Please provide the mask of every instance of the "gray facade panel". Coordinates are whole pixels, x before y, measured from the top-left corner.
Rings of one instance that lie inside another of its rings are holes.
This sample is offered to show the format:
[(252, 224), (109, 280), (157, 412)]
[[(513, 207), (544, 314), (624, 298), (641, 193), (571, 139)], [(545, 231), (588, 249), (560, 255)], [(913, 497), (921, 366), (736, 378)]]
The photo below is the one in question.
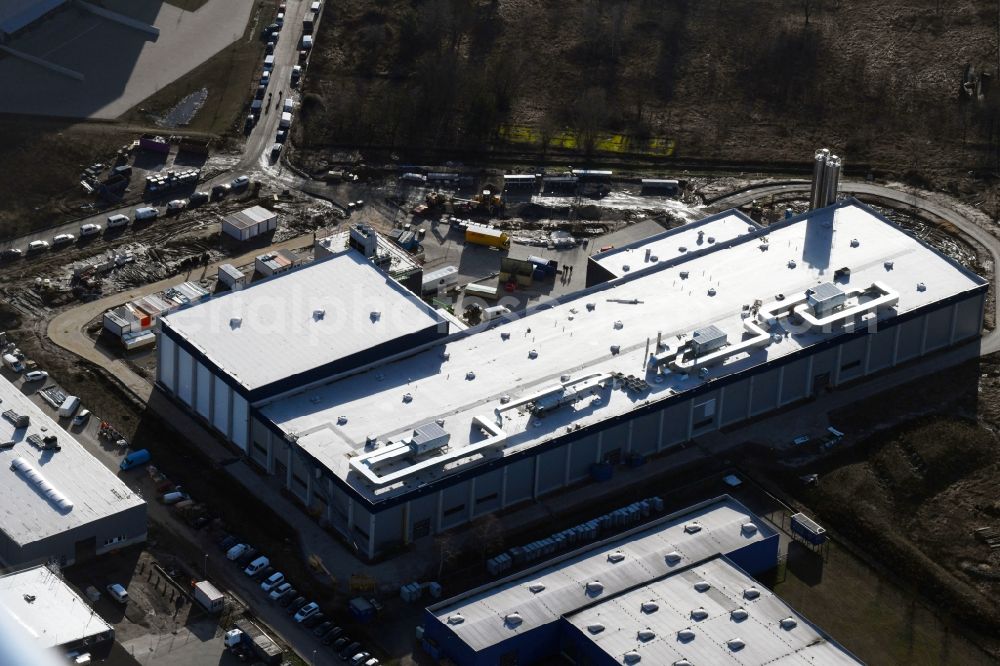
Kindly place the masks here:
[(954, 312), (953, 308), (948, 308), (931, 312), (926, 315), (927, 323), (927, 329), (925, 353), (934, 350), (944, 347), (950, 343), (951, 335), (951, 326), (952, 316)]
[(920, 317), (907, 321), (900, 325), (901, 329), (900, 331), (897, 363), (914, 358), (921, 353), (921, 349), (924, 321), (924, 317)]
[(685, 402), (669, 406), (664, 412), (663, 421), (663, 429), (661, 434), (660, 449), (686, 441), (688, 437), (689, 411), (690, 411), (689, 400)]
[(868, 371), (872, 372), (886, 368), (892, 365), (897, 332), (895, 328), (889, 328), (881, 331), (872, 337), (868, 360)]
[(631, 449), (633, 453), (644, 455), (650, 455), (656, 452), (659, 441), (659, 427), (660, 413), (651, 413), (637, 418), (633, 420), (631, 439)]
[(444, 529), (467, 522), (470, 514), (469, 497), (469, 485), (471, 481), (467, 480), (441, 490), (442, 500), (441, 527)]
[(778, 390), (778, 375), (779, 373), (777, 369), (772, 369), (768, 371), (758, 374), (753, 377), (751, 404), (751, 415), (757, 415), (773, 409), (777, 406)]
[(808, 359), (800, 359), (785, 366), (782, 377), (781, 398), (781, 403), (785, 404), (797, 401), (807, 397), (807, 393), (810, 383), (808, 374), (809, 370), (809, 364)]
[(864, 374), (864, 361), (866, 353), (866, 346), (872, 335), (866, 335), (860, 338), (852, 340), (841, 346), (840, 365), (840, 370), (838, 378), (838, 382), (845, 382), (859, 377)]
[(375, 523), (374, 542), (376, 552), (402, 544), (404, 539), (404, 505), (397, 505), (384, 512), (380, 512), (376, 517)]
[(565, 473), (567, 447), (564, 446), (545, 452), (538, 456), (539, 464), (537, 490), (539, 496), (562, 487)]
[(719, 419), (720, 425), (725, 425), (746, 419), (747, 413), (748, 387), (749, 383), (747, 379), (743, 380), (729, 385), (725, 387), (724, 399)]
[(507, 466), (506, 487), (504, 507), (533, 497), (533, 490), (534, 468), (536, 463), (535, 458), (527, 458)]
[(569, 462), (569, 474), (568, 479), (570, 483), (584, 479), (589, 477), (590, 473), (591, 465), (597, 461), (597, 456), (599, 445), (598, 434), (593, 434), (573, 443), (571, 458)]
[(430, 535), (436, 531), (435, 527), (438, 497), (437, 493), (416, 498), (409, 502), (409, 539), (415, 539)]
[(982, 326), (981, 315), (984, 299), (984, 295), (977, 295), (977, 297), (965, 300), (956, 304), (957, 310), (956, 321), (954, 335), (954, 341), (962, 340), (979, 334)]

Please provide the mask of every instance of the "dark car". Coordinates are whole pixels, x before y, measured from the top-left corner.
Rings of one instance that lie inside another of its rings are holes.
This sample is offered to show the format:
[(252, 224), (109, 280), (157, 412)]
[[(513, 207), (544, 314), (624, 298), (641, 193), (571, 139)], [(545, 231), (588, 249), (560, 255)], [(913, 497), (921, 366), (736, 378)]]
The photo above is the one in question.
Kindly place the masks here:
[(302, 596), (298, 596), (287, 606), (286, 613), (289, 615), (294, 615), (300, 608), (306, 604), (306, 599)]
[(227, 195), (232, 187), (228, 184), (219, 184), (214, 186), (211, 191), (213, 199), (220, 199)]
[(288, 606), (292, 601), (298, 597), (298, 590), (292, 587), (283, 594), (276, 600), (279, 606), (283, 608)]
[(239, 539), (232, 535), (227, 535), (218, 542), (218, 546), (221, 551), (226, 552), (238, 543), (239, 543)]
[(241, 569), (244, 568), (257, 557), (258, 553), (257, 549), (252, 546), (250, 546), (235, 562)]
[(302, 625), (308, 629), (312, 629), (323, 622), (326, 618), (325, 614), (321, 612), (318, 612), (302, 621)]
[(268, 41), (265, 48), (265, 53), (269, 55), (274, 53), (275, 43), (274, 41)]
[(333, 623), (330, 621), (324, 621), (313, 629), (313, 633), (317, 638), (324, 636), (329, 630), (333, 628)]
[(329, 645), (335, 641), (342, 636), (344, 632), (343, 628), (336, 626), (327, 632), (322, 638), (322, 644)]
[(274, 33), (276, 33), (280, 30), (280, 26), (276, 23), (272, 23), (263, 29), (261, 34), (263, 39), (270, 40), (274, 40)]
[(332, 647), (333, 651), (339, 654), (343, 650), (349, 645), (353, 643), (353, 639), (345, 635), (335, 640)]
[(339, 654), (342, 661), (346, 661), (354, 655), (361, 651), (362, 646), (359, 642), (355, 641), (342, 650)]
[(266, 566), (255, 572), (250, 576), (251, 580), (256, 580), (260, 581), (265, 579), (272, 575), (276, 570), (274, 567), (269, 565), (270, 566)]
[(23, 251), (17, 248), (4, 248), (0, 253), (0, 259), (8, 260), (15, 259), (19, 258), (23, 256)]
[(202, 191), (198, 191), (193, 193), (189, 198), (189, 207), (195, 207), (204, 204), (210, 200), (210, 194)]
[(255, 99), (263, 99), (267, 91), (267, 85), (261, 84), (257, 86), (255, 95)]
[(232, 189), (236, 190), (243, 189), (248, 187), (250, 181), (249, 177), (245, 175), (241, 175), (232, 180), (230, 184)]

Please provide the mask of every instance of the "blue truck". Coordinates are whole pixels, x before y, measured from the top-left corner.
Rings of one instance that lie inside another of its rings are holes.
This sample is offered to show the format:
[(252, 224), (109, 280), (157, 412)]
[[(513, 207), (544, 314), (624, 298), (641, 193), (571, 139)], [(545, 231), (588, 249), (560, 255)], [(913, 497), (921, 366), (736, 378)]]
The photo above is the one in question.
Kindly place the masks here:
[(149, 451), (145, 449), (141, 449), (128, 454), (123, 459), (120, 464), (120, 470), (125, 471), (149, 462), (151, 458), (151, 455)]

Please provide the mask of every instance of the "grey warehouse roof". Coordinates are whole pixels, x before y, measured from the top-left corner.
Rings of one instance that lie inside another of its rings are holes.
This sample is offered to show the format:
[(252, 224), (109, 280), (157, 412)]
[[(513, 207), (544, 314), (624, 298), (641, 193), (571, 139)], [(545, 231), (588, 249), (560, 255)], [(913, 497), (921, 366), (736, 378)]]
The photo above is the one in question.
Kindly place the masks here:
[(761, 666), (774, 664), (807, 666), (862, 663), (765, 587), (757, 583), (725, 557), (717, 556), (593, 605), (569, 616), (567, 620), (598, 647), (620, 663), (659, 666), (682, 663), (699, 664), (735, 663), (745, 666)]
[[(0, 418), (0, 443), (14, 443), (10, 448), (0, 447), (0, 529), (14, 542), (22, 545), (32, 543), (143, 504), (143, 500), (100, 462), (6, 378), (0, 378), (0, 411), (12, 410), (16, 414), (29, 417), (31, 423), (25, 428), (19, 428), (7, 417)], [(33, 436), (56, 435), (60, 450), (41, 450), (27, 440)], [(20, 459), (38, 474), (26, 474), (23, 463), (14, 463)], [(46, 497), (42, 483), (51, 491)]]
[(17, 624), (27, 637), (43, 648), (56, 647), (109, 631), (113, 628), (94, 611), (77, 593), (55, 574), (43, 565), (0, 577), (0, 607), (16, 619)]
[(271, 219), (277, 217), (277, 213), (271, 211), (261, 206), (255, 206), (226, 216), (225, 221), (234, 227), (240, 229), (245, 229)]
[(257, 282), (240, 291), (226, 293), (167, 315), (161, 321), (178, 335), (185, 339), (242, 386), (250, 390), (305, 372), (388, 341), (432, 327), (441, 321), (431, 308), (374, 267), (358, 253), (350, 252), (312, 263), (278, 276)]
[[(441, 344), (263, 405), (259, 411), (285, 432), (297, 435), (298, 445), (373, 503), (401, 495), (442, 477), (515, 454), (564, 435), (569, 430), (591, 426), (739, 372), (760, 366), (851, 332), (845, 323), (784, 329), (763, 313), (804, 302), (807, 290), (830, 281), (841, 267), (850, 268), (849, 285), (858, 308), (873, 307), (868, 315), (882, 322), (947, 299), (984, 290), (984, 281), (851, 200), (713, 246), (714, 250), (695, 256), (686, 255), (570, 295), (536, 309), (444, 338)], [(728, 344), (717, 351), (725, 357), (694, 371), (644, 372), (652, 346), (660, 335), (673, 354), (690, 340), (693, 331), (712, 325), (727, 335)], [(400, 443), (419, 425), (440, 420), (451, 437), (446, 448), (424, 454), (422, 461), (405, 455)], [(609, 381), (617, 373), (650, 380), (641, 398)], [(532, 401), (559, 394), (562, 406), (539, 416), (524, 407)], [(365, 452), (368, 436), (374, 436), (387, 446)], [(765, 334), (748, 337), (748, 325), (758, 321)], [(868, 289), (883, 295), (869, 302)], [(286, 361), (278, 355), (273, 364), (281, 367)], [(761, 311), (751, 318), (757, 300)]]
[[(731, 497), (722, 496), (595, 545), (577, 551), (433, 606), (427, 609), (474, 650), (481, 650), (553, 621), (599, 599), (604, 599), (665, 574), (721, 553), (728, 553), (776, 534), (772, 528)], [(515, 625), (504, 619), (516, 611), (521, 621)]]

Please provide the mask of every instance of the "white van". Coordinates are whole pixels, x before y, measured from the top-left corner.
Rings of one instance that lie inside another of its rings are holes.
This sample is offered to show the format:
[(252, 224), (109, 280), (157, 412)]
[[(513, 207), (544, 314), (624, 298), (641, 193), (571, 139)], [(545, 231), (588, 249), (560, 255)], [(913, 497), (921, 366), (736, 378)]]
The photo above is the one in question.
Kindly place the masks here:
[(265, 556), (260, 556), (252, 561), (244, 570), (244, 573), (249, 576), (252, 576), (260, 571), (269, 565), (269, 559)]
[(279, 127), (286, 129), (290, 127), (292, 120), (292, 114), (289, 112), (283, 112), (279, 123)]
[(128, 225), (130, 221), (129, 216), (121, 214), (118, 214), (107, 217), (107, 227), (110, 229), (124, 227)]
[(58, 409), (58, 413), (59, 417), (67, 417), (71, 416), (76, 412), (80, 405), (81, 401), (79, 397), (70, 395), (66, 397)]
[(12, 354), (3, 354), (3, 364), (13, 372), (20, 373), (24, 371), (24, 366), (17, 357)]
[(312, 2), (310, 9), (310, 10), (314, 14), (319, 12), (321, 8), (321, 2), (317, 1), (318, 2)]
[(283, 103), (283, 112), (291, 112), (294, 107), (294, 100), (290, 97), (285, 97)]
[(102, 229), (100, 225), (91, 223), (87, 223), (80, 226), (80, 238), (97, 235), (101, 233)]
[(268, 70), (273, 69), (275, 62), (275, 56), (272, 54), (266, 56), (264, 60), (264, 68)]
[(137, 221), (144, 220), (153, 219), (158, 216), (158, 209), (154, 207), (140, 207), (135, 210), (135, 215), (134, 219)]

